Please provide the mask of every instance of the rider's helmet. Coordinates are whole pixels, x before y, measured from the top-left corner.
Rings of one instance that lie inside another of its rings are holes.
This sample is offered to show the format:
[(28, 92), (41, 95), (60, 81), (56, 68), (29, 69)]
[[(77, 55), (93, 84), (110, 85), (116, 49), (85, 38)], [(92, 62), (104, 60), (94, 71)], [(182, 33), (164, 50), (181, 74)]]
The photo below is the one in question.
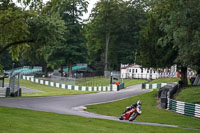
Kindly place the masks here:
[(142, 105), (142, 103), (139, 99), (137, 102), (137, 105)]

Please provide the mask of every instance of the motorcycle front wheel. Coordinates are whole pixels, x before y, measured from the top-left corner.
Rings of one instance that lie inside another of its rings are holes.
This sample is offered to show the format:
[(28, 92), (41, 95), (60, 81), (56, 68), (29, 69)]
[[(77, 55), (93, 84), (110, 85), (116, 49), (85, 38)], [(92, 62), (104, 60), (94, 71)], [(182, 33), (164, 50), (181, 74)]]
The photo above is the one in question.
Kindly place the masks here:
[(119, 120), (123, 120), (123, 115), (124, 117), (123, 113), (121, 116), (120, 114)]
[(129, 121), (132, 121), (136, 119), (137, 115), (138, 114), (134, 112), (131, 116), (130, 115)]

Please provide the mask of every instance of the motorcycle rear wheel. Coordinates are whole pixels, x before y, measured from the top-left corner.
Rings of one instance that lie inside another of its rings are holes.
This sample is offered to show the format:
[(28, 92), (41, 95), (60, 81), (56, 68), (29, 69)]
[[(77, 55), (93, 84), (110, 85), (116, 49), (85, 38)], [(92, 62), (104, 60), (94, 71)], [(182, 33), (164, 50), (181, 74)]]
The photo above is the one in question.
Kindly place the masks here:
[(132, 121), (136, 119), (137, 115), (138, 114), (134, 112), (131, 116), (130, 115), (129, 121)]

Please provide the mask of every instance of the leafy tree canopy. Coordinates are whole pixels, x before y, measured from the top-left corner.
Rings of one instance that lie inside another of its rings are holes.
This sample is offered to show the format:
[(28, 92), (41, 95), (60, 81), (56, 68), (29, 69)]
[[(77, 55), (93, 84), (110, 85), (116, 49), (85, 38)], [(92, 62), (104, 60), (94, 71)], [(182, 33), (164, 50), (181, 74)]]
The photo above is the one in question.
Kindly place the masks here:
[(85, 40), (83, 34), (82, 35), (83, 29), (83, 24), (80, 17), (84, 14), (83, 13), (87, 12), (87, 6), (88, 2), (84, 0), (53, 0), (47, 4), (48, 6), (45, 11), (47, 14), (57, 12), (61, 17), (63, 21), (64, 19), (64, 23), (67, 28), (64, 33), (63, 38), (64, 36), (64, 40), (61, 40), (58, 42), (52, 47), (47, 47), (47, 48), (46, 60), (48, 61), (48, 65), (52, 67), (59, 67), (63, 68), (66, 64), (68, 64), (69, 72), (69, 76), (72, 76), (72, 64), (77, 63), (81, 63), (85, 62), (86, 52), (87, 52), (85, 44)]
[(164, 0), (166, 1), (161, 0), (157, 0), (152, 7), (152, 9), (148, 12), (150, 17), (147, 21), (147, 25), (142, 28), (140, 39), (140, 52), (141, 64), (145, 66), (152, 67), (165, 67), (173, 65), (171, 64), (176, 64), (179, 66), (181, 74), (181, 78), (184, 85), (187, 86), (187, 67), (193, 67), (200, 71), (199, 63), (200, 59), (199, 46), (199, 42), (200, 36), (199, 31), (200, 25), (199, 20), (200, 16), (199, 7), (200, 9), (200, 4), (198, 1), (188, 0)]
[(146, 6), (143, 1), (132, 1), (112, 0), (108, 1), (106, 0), (102, 0), (97, 3), (90, 16), (89, 22), (86, 26), (86, 34), (88, 51), (89, 59), (90, 64), (94, 64), (97, 62), (104, 62), (105, 67), (106, 69), (106, 64), (109, 70), (119, 70), (120, 64), (123, 63), (133, 63), (135, 58), (135, 54), (137, 51), (139, 36), (140, 26), (144, 24), (146, 15), (144, 9)]
[[(32, 50), (38, 47), (43, 46), (52, 45), (58, 41), (63, 40), (63, 36), (66, 29), (65, 23), (61, 19), (58, 14), (55, 13), (50, 15), (44, 14), (42, 14), (42, 8), (43, 6), (41, 1), (39, 0), (18, 0), (16, 4), (15, 2), (14, 4), (12, 0), (5, 0), (0, 3), (0, 54), (1, 54), (8, 49), (10, 53), (11, 53), (14, 60), (18, 60), (20, 50), (21, 51), (22, 50), (26, 51), (22, 54), (25, 56), (32, 62), (36, 61), (39, 58), (33, 58), (39, 56), (40, 54), (44, 52), (38, 51), (34, 53)], [(34, 56), (29, 56), (32, 54)]]

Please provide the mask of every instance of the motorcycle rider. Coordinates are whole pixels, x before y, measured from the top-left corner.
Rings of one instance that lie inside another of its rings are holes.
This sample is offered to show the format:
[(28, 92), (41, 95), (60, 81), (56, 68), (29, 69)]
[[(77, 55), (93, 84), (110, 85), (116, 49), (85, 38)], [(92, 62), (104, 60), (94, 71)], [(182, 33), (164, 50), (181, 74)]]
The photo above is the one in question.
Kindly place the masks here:
[(127, 107), (125, 111), (122, 113), (124, 114), (128, 111), (134, 108), (137, 108), (137, 106), (141, 106), (142, 104), (143, 103), (139, 100), (138, 99), (137, 103), (130, 105), (132, 106)]

